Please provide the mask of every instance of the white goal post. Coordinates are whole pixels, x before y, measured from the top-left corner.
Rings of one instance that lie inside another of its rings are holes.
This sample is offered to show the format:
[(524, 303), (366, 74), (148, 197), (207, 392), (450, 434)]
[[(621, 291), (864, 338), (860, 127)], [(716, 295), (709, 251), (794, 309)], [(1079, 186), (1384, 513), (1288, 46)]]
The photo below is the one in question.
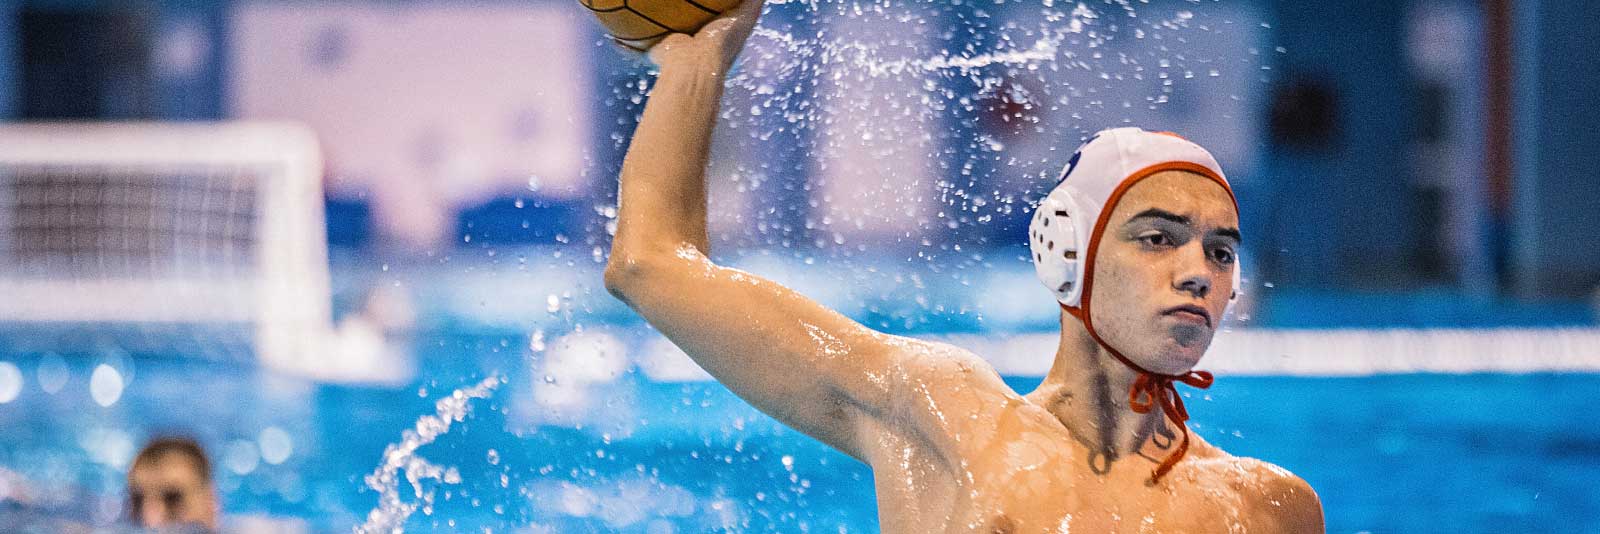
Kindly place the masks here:
[(0, 123), (0, 322), (42, 328), (72, 324), (105, 325), (111, 329), (161, 331), (174, 327), (190, 332), (215, 328), (247, 331), (247, 349), (265, 365), (286, 369), (305, 369), (324, 356), (331, 326), (331, 300), (323, 209), (322, 164), (318, 141), (309, 129), (296, 124), (269, 122), (195, 123)]

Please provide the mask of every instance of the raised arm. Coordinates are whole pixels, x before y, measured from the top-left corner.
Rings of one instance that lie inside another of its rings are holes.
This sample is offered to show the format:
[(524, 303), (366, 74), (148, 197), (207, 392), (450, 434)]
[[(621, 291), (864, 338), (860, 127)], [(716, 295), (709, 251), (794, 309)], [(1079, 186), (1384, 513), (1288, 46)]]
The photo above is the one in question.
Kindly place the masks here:
[(675, 34), (657, 45), (651, 56), (661, 68), (622, 168), (618, 229), (606, 273), (606, 286), (728, 388), (769, 415), (863, 461), (869, 461), (856, 436), (863, 416), (876, 418), (893, 403), (891, 394), (909, 373), (907, 354), (919, 353), (923, 344), (877, 333), (778, 284), (738, 270), (720, 266), (707, 259), (705, 170), (725, 75), (759, 15), (760, 0), (748, 0), (692, 37)]

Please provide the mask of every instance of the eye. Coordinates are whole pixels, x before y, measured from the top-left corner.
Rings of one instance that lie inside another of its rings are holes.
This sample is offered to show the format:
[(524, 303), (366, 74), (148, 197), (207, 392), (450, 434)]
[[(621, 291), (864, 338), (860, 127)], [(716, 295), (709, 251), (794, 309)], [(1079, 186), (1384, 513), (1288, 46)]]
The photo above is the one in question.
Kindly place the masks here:
[(1214, 250), (1213, 255), (1214, 260), (1224, 265), (1231, 265), (1236, 259), (1233, 249), (1225, 247), (1220, 247)]
[(1174, 244), (1172, 237), (1168, 234), (1164, 232), (1154, 232), (1147, 234), (1141, 235), (1137, 238), (1146, 244), (1159, 247), (1170, 246)]

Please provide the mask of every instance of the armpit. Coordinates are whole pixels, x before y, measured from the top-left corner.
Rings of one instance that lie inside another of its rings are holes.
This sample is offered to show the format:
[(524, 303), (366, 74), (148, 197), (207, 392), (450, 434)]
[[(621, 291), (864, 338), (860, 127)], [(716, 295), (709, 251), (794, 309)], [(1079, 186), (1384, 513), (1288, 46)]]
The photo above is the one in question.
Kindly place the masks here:
[(889, 406), (884, 423), (901, 427), (920, 436), (943, 452), (953, 453), (958, 441), (973, 442), (982, 440), (985, 428), (992, 427), (996, 415), (1010, 405), (1024, 400), (1003, 383), (999, 375), (987, 361), (965, 349), (942, 343), (913, 340), (903, 345), (889, 384)]

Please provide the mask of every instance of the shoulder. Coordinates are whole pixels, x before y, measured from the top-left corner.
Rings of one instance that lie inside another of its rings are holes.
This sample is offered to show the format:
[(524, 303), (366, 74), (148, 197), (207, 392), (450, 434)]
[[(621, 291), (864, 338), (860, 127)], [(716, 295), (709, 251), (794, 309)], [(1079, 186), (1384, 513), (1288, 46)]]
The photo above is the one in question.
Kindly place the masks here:
[(950, 417), (955, 414), (971, 415), (982, 421), (980, 413), (1015, 403), (1020, 397), (1006, 385), (989, 361), (966, 349), (942, 342), (907, 338), (895, 338), (888, 343), (894, 363), (884, 376), (871, 380), (884, 390), (886, 403), (880, 417), (884, 422), (898, 426), (906, 426), (938, 442), (940, 436), (964, 434), (973, 417)]
[(1242, 479), (1243, 501), (1255, 520), (1263, 526), (1262, 530), (1268, 532), (1318, 533), (1324, 532), (1323, 510), (1318, 495), (1305, 480), (1289, 471), (1271, 463), (1251, 458), (1238, 458)]
[(1234, 456), (1192, 434), (1194, 440), (1191, 451), (1193, 462), (1190, 467), (1200, 471), (1199, 477), (1217, 488), (1237, 495), (1239, 505), (1253, 525), (1250, 532), (1324, 533), (1323, 512), (1319, 497), (1304, 479), (1277, 465), (1254, 458)]
[(966, 349), (942, 342), (902, 338), (895, 345), (901, 367), (911, 386), (926, 385), (944, 387), (946, 392), (957, 393), (970, 388), (1010, 392), (995, 369), (986, 359)]

